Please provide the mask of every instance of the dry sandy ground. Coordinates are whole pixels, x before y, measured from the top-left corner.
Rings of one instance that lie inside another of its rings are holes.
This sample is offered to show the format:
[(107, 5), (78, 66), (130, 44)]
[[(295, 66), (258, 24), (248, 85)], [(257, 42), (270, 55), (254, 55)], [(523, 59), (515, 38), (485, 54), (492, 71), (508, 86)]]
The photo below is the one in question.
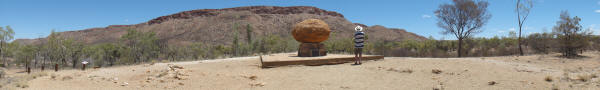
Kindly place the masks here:
[(57, 72), (47, 71), (47, 75), (28, 81), (28, 88), (18, 88), (13, 85), (3, 86), (3, 89), (55, 90), (161, 90), (165, 89), (174, 90), (206, 90), (221, 89), (236, 90), (245, 89), (288, 90), (343, 89), (366, 90), (396, 90), (400, 89), (409, 90), (489, 90), (549, 90), (553, 89), (584, 90), (600, 90), (600, 80), (597, 76), (600, 72), (600, 57), (598, 52), (590, 52), (583, 54), (589, 57), (577, 59), (567, 59), (554, 57), (558, 54), (544, 55), (533, 55), (517, 57), (513, 56), (465, 58), (423, 58), (387, 57), (383, 60), (369, 61), (357, 66), (353, 66), (349, 63), (335, 65), (313, 66), (288, 66), (263, 69), (259, 67), (258, 57), (248, 57), (217, 60), (184, 62), (148, 64), (131, 66), (124, 66), (96, 69), (90, 69), (86, 71), (76, 70), (65, 70)]

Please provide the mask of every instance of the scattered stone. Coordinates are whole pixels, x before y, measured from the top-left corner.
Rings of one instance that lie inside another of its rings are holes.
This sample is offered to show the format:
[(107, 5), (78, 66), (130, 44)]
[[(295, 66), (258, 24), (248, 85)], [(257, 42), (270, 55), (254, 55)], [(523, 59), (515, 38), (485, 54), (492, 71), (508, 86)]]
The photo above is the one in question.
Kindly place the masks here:
[(172, 64), (168, 64), (168, 65), (171, 70), (180, 69), (185, 69), (181, 66)]
[(255, 75), (248, 77), (248, 78), (252, 80), (256, 80), (257, 78), (257, 76), (253, 76)]
[(488, 81), (488, 85), (494, 85), (498, 83), (494, 81), (490, 81), (489, 83)]
[(256, 80), (258, 77), (254, 75), (241, 75), (242, 77), (252, 80)]
[(74, 78), (70, 76), (65, 76), (62, 78), (63, 81), (68, 80), (70, 80)]
[(553, 80), (551, 76), (547, 76), (543, 79), (548, 82), (552, 82)]
[(149, 77), (148, 76), (146, 80), (153, 80), (155, 78)]
[(169, 73), (167, 72), (161, 72), (156, 76), (158, 77), (162, 77), (167, 75)]
[(56, 79), (56, 77), (60, 76), (57, 74), (52, 74), (51, 77), (51, 79)]
[(390, 69), (387, 69), (387, 71), (390, 71), (404, 73), (411, 73), (414, 71), (410, 69), (408, 69), (400, 70), (392, 68), (388, 68)]
[(553, 84), (552, 83), (552, 87), (551, 90), (559, 90), (557, 85)]
[(444, 90), (443, 85), (437, 85), (432, 89), (435, 90)]
[(340, 88), (345, 89), (350, 89), (350, 87), (346, 86), (340, 86)]
[(98, 69), (102, 67), (99, 66), (94, 66), (93, 69)]
[(181, 82), (177, 83), (180, 85), (184, 85), (185, 84)]
[(438, 69), (432, 69), (432, 73), (437, 74), (443, 73), (442, 72), (442, 71)]
[(120, 85), (123, 86), (127, 86), (129, 84), (126, 82), (124, 82)]
[(266, 85), (263, 83), (253, 83), (251, 84), (250, 85), (250, 86), (255, 87), (262, 87)]

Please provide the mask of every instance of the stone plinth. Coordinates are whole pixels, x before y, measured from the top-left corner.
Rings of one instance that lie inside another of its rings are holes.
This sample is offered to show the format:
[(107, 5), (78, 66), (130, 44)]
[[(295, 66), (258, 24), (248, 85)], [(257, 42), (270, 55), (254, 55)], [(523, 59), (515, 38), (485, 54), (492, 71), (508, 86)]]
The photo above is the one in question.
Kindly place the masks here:
[(325, 48), (325, 45), (321, 43), (301, 43), (299, 47), (298, 54), (299, 57), (312, 57), (321, 56), (325, 56), (328, 54), (326, 54), (327, 52)]
[[(278, 54), (274, 54), (266, 55), (261, 56), (261, 67), (266, 68), (283, 66), (292, 65), (302, 65), (313, 66), (326, 65), (330, 65), (346, 63), (351, 63), (355, 61), (354, 55), (334, 54), (330, 54), (326, 56), (314, 57), (300, 57), (295, 53), (282, 53)], [(384, 59), (384, 57), (380, 55), (363, 55), (362, 60), (365, 61), (376, 60), (380, 60)]]

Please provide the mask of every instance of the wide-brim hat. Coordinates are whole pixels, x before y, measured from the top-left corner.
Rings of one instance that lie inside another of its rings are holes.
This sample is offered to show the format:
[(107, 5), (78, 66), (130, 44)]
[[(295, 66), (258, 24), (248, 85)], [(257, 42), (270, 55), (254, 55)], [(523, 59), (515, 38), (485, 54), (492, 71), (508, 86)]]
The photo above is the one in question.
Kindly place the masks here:
[(355, 31), (363, 31), (364, 30), (363, 27), (360, 26), (356, 26), (355, 29)]

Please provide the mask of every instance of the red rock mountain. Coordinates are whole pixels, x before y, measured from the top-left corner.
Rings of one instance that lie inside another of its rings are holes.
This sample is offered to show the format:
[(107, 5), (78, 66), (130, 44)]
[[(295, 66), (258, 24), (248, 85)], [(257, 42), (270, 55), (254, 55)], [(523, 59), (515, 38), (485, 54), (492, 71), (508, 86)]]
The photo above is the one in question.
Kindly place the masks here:
[[(291, 37), (291, 33), (293, 25), (304, 20), (313, 18), (323, 20), (330, 26), (332, 33), (329, 40), (341, 38), (351, 38), (354, 32), (354, 26), (364, 24), (353, 23), (345, 19), (343, 15), (336, 12), (323, 10), (315, 7), (303, 6), (282, 7), (272, 6), (249, 6), (247, 7), (241, 7), (218, 9), (206, 9), (186, 11), (156, 18), (143, 23), (132, 25), (112, 25), (102, 28), (92, 28), (83, 30), (59, 32), (62, 37), (71, 38), (75, 40), (84, 42), (86, 44), (111, 43), (118, 42), (120, 37), (126, 33), (126, 30), (131, 29), (146, 32), (155, 32), (160, 39), (166, 41), (170, 44), (187, 44), (195, 42), (200, 42), (208, 44), (229, 44), (233, 39), (233, 32), (238, 32), (241, 40), (245, 40), (246, 30), (246, 24), (253, 28), (252, 34), (255, 36), (278, 35), (285, 37)], [(392, 29), (377, 25), (375, 26), (367, 27), (366, 32), (371, 40), (383, 40), (400, 41), (409, 39), (418, 40), (425, 40), (426, 38), (407, 31), (403, 29)], [(17, 39), (15, 41), (25, 44), (38, 44), (40, 40), (45, 42), (45, 38), (40, 39)], [(234, 27), (238, 28), (234, 31)]]

